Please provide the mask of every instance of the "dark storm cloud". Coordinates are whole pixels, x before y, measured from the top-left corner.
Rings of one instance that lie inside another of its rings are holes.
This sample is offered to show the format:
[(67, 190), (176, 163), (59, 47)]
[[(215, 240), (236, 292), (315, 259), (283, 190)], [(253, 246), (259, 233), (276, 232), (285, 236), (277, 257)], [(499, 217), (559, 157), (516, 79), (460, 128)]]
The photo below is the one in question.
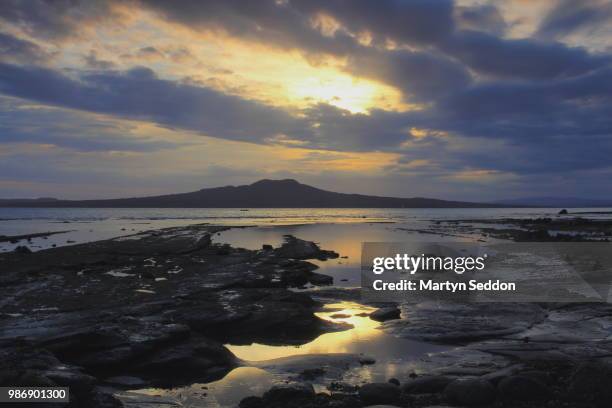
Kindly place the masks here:
[(135, 68), (125, 72), (110, 71), (95, 73), (84, 73), (76, 79), (46, 68), (26, 68), (14, 65), (0, 63), (0, 93), (55, 106), (113, 115), (121, 118), (151, 121), (165, 127), (191, 130), (214, 137), (258, 143), (266, 143), (278, 135), (288, 135), (291, 139), (302, 141), (304, 147), (365, 151), (373, 149), (390, 149), (408, 138), (410, 134), (404, 129), (410, 121), (400, 113), (375, 110), (368, 115), (362, 114), (354, 115), (347, 111), (325, 104), (320, 104), (302, 112), (299, 118), (285, 111), (234, 96), (226, 95), (211, 89), (157, 78), (153, 71), (144, 67)]
[(612, 3), (607, 0), (585, 0), (581, 1), (567, 0), (560, 0), (557, 6), (552, 9), (539, 26), (537, 36), (543, 38), (551, 39), (562, 37), (584, 29), (591, 29), (601, 24), (612, 20)]
[(49, 108), (32, 107), (30, 102), (26, 102), (13, 98), (0, 98), (0, 142), (5, 143), (27, 143), (52, 145), (68, 149), (86, 152), (105, 151), (117, 151), (148, 152), (175, 148), (181, 145), (171, 141), (156, 139), (146, 136), (135, 137), (132, 133), (134, 126), (126, 122), (97, 117), (72, 110)]
[[(345, 70), (354, 75), (378, 80), (399, 88), (407, 101), (423, 102), (421, 110), (402, 113), (373, 110), (367, 114), (353, 114), (322, 103), (297, 114), (195, 85), (158, 78), (152, 70), (143, 67), (126, 72), (102, 71), (94, 74), (75, 71), (70, 76), (61, 72), (30, 66), (0, 64), (0, 93), (47, 104), (134, 119), (148, 120), (168, 127), (192, 130), (220, 138), (265, 143), (279, 134), (303, 142), (305, 147), (360, 151), (376, 150), (403, 153), (406, 163), (424, 157), (433, 161), (438, 172), (483, 168), (525, 174), (610, 167), (612, 123), (612, 79), (610, 54), (594, 54), (586, 49), (546, 40), (595, 26), (608, 16), (603, 2), (560, 2), (540, 26), (537, 38), (511, 39), (502, 37), (507, 25), (497, 9), (491, 6), (455, 7), (451, 1), (336, 0), (194, 1), (140, 0), (141, 4), (169, 21), (196, 29), (222, 29), (230, 35), (284, 49), (296, 49), (308, 57), (322, 54), (346, 57)], [(79, 15), (92, 19), (108, 18), (109, 7), (91, 5), (72, 8), (62, 1), (28, 12), (24, 2), (7, 1), (0, 5), (0, 15), (11, 19), (31, 33), (62, 37), (78, 29), (73, 20)], [(311, 23), (318, 14), (330, 15), (342, 25), (335, 33), (323, 33)], [(410, 134), (412, 127), (451, 135), (417, 140)], [(358, 42), (355, 35), (368, 31), (373, 41), (368, 46)], [(397, 44), (394, 49), (384, 47), (388, 40)], [(19, 54), (16, 47), (8, 53)]]
[(426, 44), (434, 44), (451, 34), (455, 26), (453, 18), (453, 2), (449, 0), (415, 0), (409, 1), (387, 0), (378, 1), (360, 0), (291, 0), (290, 4), (308, 15), (312, 15), (318, 12), (333, 16), (352, 32), (368, 31), (381, 42), (387, 38), (396, 40), (401, 43)]
[(481, 73), (500, 78), (546, 79), (557, 77), (563, 77), (577, 75), (608, 65), (612, 60), (609, 55), (593, 55), (584, 49), (576, 47), (572, 48), (559, 43), (543, 43), (528, 39), (503, 39), (485, 33), (473, 31), (462, 31), (457, 33), (441, 46), (447, 54), (453, 56), (471, 68)]
[(81, 75), (77, 80), (50, 69), (0, 64), (0, 92), (11, 96), (32, 100), (46, 104), (117, 116), (130, 119), (149, 120), (168, 127), (175, 127), (192, 130), (228, 139), (257, 142), (279, 133), (301, 134), (304, 124), (283, 111), (237, 97), (223, 94), (210, 89), (183, 84), (157, 78), (154, 72), (147, 68), (135, 68), (126, 72), (109, 72)]
[(471, 76), (464, 66), (444, 56), (423, 52), (414, 52), (405, 50), (387, 51), (381, 51), (367, 50), (353, 55), (348, 60), (346, 70), (354, 75), (376, 79), (396, 87), (401, 90), (406, 100), (414, 102), (434, 100), (463, 88), (470, 84)]
[(392, 151), (399, 145), (411, 137), (407, 128), (411, 122), (410, 117), (394, 112), (388, 112), (381, 110), (374, 110), (367, 114), (352, 114), (336, 107), (325, 104), (319, 104), (305, 111), (306, 117), (312, 132), (311, 143), (312, 147), (322, 147), (334, 150), (352, 150), (357, 151), (388, 150)]
[(490, 32), (491, 34), (502, 35), (507, 30), (508, 26), (504, 18), (496, 6), (488, 4), (466, 7), (455, 7), (455, 17), (457, 21), (457, 25), (462, 29)]
[(49, 53), (33, 42), (18, 38), (9, 34), (0, 32), (0, 61), (6, 61), (26, 63), (40, 63), (50, 57)]
[(287, 4), (273, 0), (250, 1), (238, 0), (212, 1), (180, 0), (171, 3), (163, 0), (140, 0), (141, 4), (154, 10), (166, 19), (198, 29), (223, 29), (232, 35), (273, 44), (277, 46), (288, 48), (298, 48), (311, 52), (322, 52), (334, 54), (344, 54), (357, 47), (357, 42), (351, 37), (341, 32), (332, 37), (326, 37), (312, 27), (310, 20), (310, 16)]
[[(576, 75), (607, 65), (611, 60), (608, 56), (593, 55), (581, 48), (569, 47), (560, 43), (545, 43), (529, 39), (514, 40), (501, 38), (491, 33), (494, 27), (504, 24), (497, 10), (491, 6), (464, 7), (454, 10), (452, 1), (436, 1), (422, 0), (406, 1), (384, 0), (377, 1), (307, 0), (247, 2), (236, 0), (203, 3), (190, 0), (167, 2), (159, 0), (141, 0), (146, 4), (170, 20), (198, 28), (222, 27), (232, 35), (259, 40), (285, 47), (301, 49), (308, 53), (327, 53), (338, 55), (358, 56), (371, 47), (361, 46), (349, 33), (355, 34), (367, 31), (372, 35), (374, 45), (380, 45), (389, 40), (422, 48), (423, 56), (433, 48), (459, 61), (472, 70), (490, 76), (504, 78), (545, 78)], [(341, 23), (344, 28), (327, 37), (312, 26), (311, 21), (319, 13), (331, 16)], [(455, 13), (461, 25), (478, 25), (490, 33), (459, 29), (453, 18)], [(381, 55), (387, 51), (378, 49), (382, 59), (395, 57)], [(403, 89), (401, 77), (399, 83), (390, 83)], [(443, 65), (448, 65), (447, 61), (440, 59)], [(384, 75), (379, 79), (384, 80), (389, 78)]]
[(106, 17), (110, 14), (111, 1), (96, 0), (2, 0), (0, 4), (0, 19), (7, 23), (13, 24), (21, 28), (32, 36), (59, 39), (69, 36), (88, 24)]

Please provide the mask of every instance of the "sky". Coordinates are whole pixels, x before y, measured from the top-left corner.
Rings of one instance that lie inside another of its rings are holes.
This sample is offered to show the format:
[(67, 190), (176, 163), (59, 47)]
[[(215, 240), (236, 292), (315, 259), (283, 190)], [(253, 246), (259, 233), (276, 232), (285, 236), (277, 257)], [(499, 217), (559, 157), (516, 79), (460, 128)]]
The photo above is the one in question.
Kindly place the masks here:
[(248, 184), (263, 178), (289, 178), (334, 191), (405, 197), (415, 196), (480, 201), (542, 196), (612, 198), (612, 0), (410, 0), (225, 0), (29, 1), (3, 0), (0, 4), (0, 197), (112, 198), (191, 191), (208, 187)]

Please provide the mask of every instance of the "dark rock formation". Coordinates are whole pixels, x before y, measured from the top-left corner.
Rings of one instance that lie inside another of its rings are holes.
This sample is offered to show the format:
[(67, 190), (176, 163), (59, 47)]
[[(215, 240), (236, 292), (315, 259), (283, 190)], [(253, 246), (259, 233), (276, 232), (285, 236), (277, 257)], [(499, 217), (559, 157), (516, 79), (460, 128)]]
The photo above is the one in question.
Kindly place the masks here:
[(3, 295), (0, 300), (0, 385), (46, 386), (67, 385), (75, 393), (76, 407), (118, 406), (119, 402), (97, 386), (103, 384), (121, 388), (153, 386), (173, 386), (219, 379), (240, 363), (222, 343), (304, 344), (329, 330), (348, 327), (324, 321), (313, 314), (321, 306), (306, 294), (288, 291), (288, 287), (329, 282), (322, 275), (312, 272), (318, 267), (302, 259), (326, 259), (334, 254), (320, 249), (316, 244), (294, 238), (289, 240), (282, 252), (239, 249), (212, 243), (210, 236), (224, 228), (203, 225), (146, 232), (128, 237), (26, 253), (16, 252), (0, 254), (0, 285)]
[(402, 392), (409, 394), (424, 394), (441, 393), (452, 380), (453, 379), (445, 376), (430, 376), (426, 377), (422, 377), (418, 378), (405, 382), (402, 386)]
[(549, 400), (551, 393), (546, 385), (535, 379), (525, 376), (517, 375), (505, 378), (500, 381), (497, 387), (503, 398), (513, 400), (533, 401), (542, 400)]
[(459, 378), (448, 384), (444, 391), (444, 393), (448, 400), (454, 403), (467, 406), (475, 406), (488, 404), (494, 401), (496, 397), (496, 391), (489, 381), (476, 378)]
[(373, 312), (369, 315), (370, 319), (375, 320), (381, 322), (389, 320), (398, 319), (400, 318), (401, 312), (398, 307), (392, 306), (394, 307), (387, 307), (381, 308)]
[(387, 382), (385, 383), (372, 383), (366, 384), (360, 387), (358, 394), (361, 400), (365, 405), (386, 404), (391, 404), (397, 402), (400, 396), (400, 389), (397, 385)]

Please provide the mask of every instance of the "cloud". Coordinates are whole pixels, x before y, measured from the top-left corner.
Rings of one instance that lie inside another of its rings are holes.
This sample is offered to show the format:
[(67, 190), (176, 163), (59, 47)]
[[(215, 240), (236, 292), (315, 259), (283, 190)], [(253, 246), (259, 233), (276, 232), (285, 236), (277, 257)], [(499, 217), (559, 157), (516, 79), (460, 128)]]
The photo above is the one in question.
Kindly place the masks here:
[(368, 50), (353, 55), (349, 58), (345, 69), (353, 75), (372, 78), (394, 86), (400, 89), (407, 101), (416, 102), (428, 102), (454, 92), (469, 85), (472, 80), (470, 73), (464, 66), (444, 56), (425, 52), (414, 52), (405, 50), (387, 51), (378, 51)]
[(463, 30), (467, 30), (482, 31), (499, 36), (502, 36), (509, 27), (500, 11), (495, 5), (489, 4), (483, 4), (469, 7), (463, 6), (455, 6), (455, 17), (458, 27)]
[(437, 1), (421, 0), (406, 1), (384, 0), (374, 2), (366, 0), (347, 1), (343, 0), (330, 1), (324, 0), (295, 0), (290, 2), (291, 6), (309, 15), (324, 13), (330, 15), (342, 23), (349, 31), (356, 33), (367, 31), (374, 36), (377, 43), (382, 43), (387, 39), (391, 39), (401, 43), (428, 45), (435, 44), (452, 33), (455, 27), (453, 16), (453, 2), (449, 0), (441, 0)]
[(592, 55), (585, 48), (571, 47), (558, 43), (542, 43), (529, 39), (504, 39), (480, 32), (472, 31), (462, 31), (451, 37), (441, 46), (446, 53), (458, 59), (475, 71), (498, 78), (546, 79), (579, 75), (609, 65), (612, 59), (609, 55)]
[[(611, 61), (609, 56), (593, 55), (581, 47), (571, 47), (555, 42), (541, 42), (534, 39), (507, 39), (500, 37), (505, 28), (505, 23), (497, 8), (491, 6), (455, 7), (452, 1), (431, 1), (425, 0), (405, 1), (385, 0), (375, 1), (311, 0), (263, 1), (252, 7), (236, 0), (203, 3), (189, 0), (168, 3), (157, 0), (142, 0), (144, 4), (171, 21), (197, 29), (221, 28), (233, 36), (275, 45), (282, 48), (298, 49), (307, 54), (321, 53), (348, 57), (350, 61), (366, 62), (364, 69), (353, 69), (355, 64), (348, 65), (351, 72), (377, 78), (403, 90), (408, 76), (390, 72), (423, 68), (420, 73), (441, 72), (437, 79), (450, 75), (453, 81), (465, 75), (459, 71), (466, 68), (485, 75), (500, 78), (545, 79), (555, 77), (578, 75), (608, 65)], [(320, 14), (329, 16), (339, 23), (339, 29), (326, 36), (311, 23)], [(373, 64), (363, 56), (374, 53), (381, 62), (382, 74), (377, 75), (367, 66)], [(357, 36), (365, 32), (373, 39), (370, 46), (361, 45)], [(386, 41), (394, 41), (401, 51), (386, 49)], [(465, 66), (452, 68), (450, 59), (458, 60)], [(388, 59), (393, 67), (384, 67)], [(409, 46), (411, 52), (405, 52), (405, 46)], [(435, 65), (426, 61), (438, 60)]]
[(32, 106), (31, 103), (12, 98), (0, 97), (0, 139), (2, 143), (50, 145), (81, 152), (110, 151), (133, 152), (149, 152), (176, 148), (185, 144), (161, 138), (156, 138), (151, 135), (142, 135), (138, 133), (138, 124), (79, 112), (71, 110), (38, 106)]
[(221, 138), (255, 142), (280, 133), (303, 134), (304, 123), (282, 110), (266, 106), (259, 103), (220, 93), (211, 89), (159, 79), (152, 70), (142, 67), (123, 72), (110, 71), (95, 73), (83, 73), (76, 80), (60, 72), (38, 67), (24, 67), (0, 63), (0, 92), (15, 97), (27, 99), (50, 105), (98, 113), (114, 115), (121, 118), (151, 121), (167, 127), (177, 127)]
[(0, 61), (22, 63), (41, 63), (47, 60), (51, 55), (38, 45), (30, 41), (18, 38), (9, 34), (0, 32)]
[[(429, 177), (439, 186), (479, 179), (526, 183), (531, 177), (542, 185), (561, 174), (570, 177), (608, 174), (612, 128), (612, 61), (610, 53), (593, 53), (584, 34), (605, 26), (610, 17), (609, 2), (594, 0), (583, 2), (558, 1), (533, 34), (515, 39), (507, 7), (488, 5), (458, 5), (449, 0), (380, 1), (352, 0), (173, 1), (135, 0), (131, 3), (58, 1), (29, 3), (7, 0), (0, 8), (0, 17), (7, 26), (7, 33), (0, 34), (0, 93), (13, 97), (10, 107), (0, 112), (2, 144), (48, 143), (68, 151), (103, 152), (115, 150), (156, 154), (177, 148), (177, 141), (134, 134), (129, 121), (152, 123), (157, 126), (266, 147), (318, 150), (301, 161), (326, 163), (338, 152), (358, 155), (391, 154), (401, 158), (387, 167), (391, 185), (400, 186), (400, 177)], [(263, 95), (261, 82), (274, 75), (272, 63), (266, 72), (250, 72), (249, 61), (231, 64), (231, 71), (210, 56), (223, 57), (194, 40), (203, 33), (225, 47), (255, 45), (264, 60), (270, 48), (301, 56), (313, 65), (396, 87), (410, 106), (406, 112), (377, 109), (355, 114), (322, 102), (301, 110), (272, 105), (271, 98), (250, 99), (250, 95)], [(135, 34), (128, 43), (111, 43), (105, 36), (77, 41), (82, 32), (107, 24), (127, 27), (121, 36)], [(141, 31), (130, 31), (135, 23), (144, 32), (160, 26), (168, 37), (156, 39)], [(210, 88), (217, 68), (227, 86)], [(47, 49), (60, 49), (61, 58), (50, 60)], [(229, 94), (236, 83), (243, 87), (242, 97)], [(106, 55), (119, 55), (114, 65)], [(128, 12), (136, 5), (146, 12)], [(573, 46), (562, 43), (571, 35)]]
[(108, 17), (112, 13), (111, 2), (100, 0), (91, 0), (79, 2), (68, 0), (57, 0), (53, 1), (37, 0), (24, 1), (18, 0), (3, 0), (0, 9), (0, 20), (4, 20), (5, 23), (16, 26), (35, 37), (59, 40), (75, 34), (85, 27), (96, 22)]
[(555, 39), (563, 37), (582, 30), (591, 30), (600, 25), (610, 22), (612, 19), (612, 4), (607, 0), (586, 0), (580, 1), (564, 0), (560, 0), (557, 6), (553, 8), (550, 12), (543, 20), (538, 28), (536, 35), (541, 38), (550, 39)]
[(111, 61), (99, 59), (95, 50), (90, 50), (89, 54), (83, 57), (85, 63), (87, 67), (94, 69), (101, 70), (107, 70), (115, 67), (115, 63)]

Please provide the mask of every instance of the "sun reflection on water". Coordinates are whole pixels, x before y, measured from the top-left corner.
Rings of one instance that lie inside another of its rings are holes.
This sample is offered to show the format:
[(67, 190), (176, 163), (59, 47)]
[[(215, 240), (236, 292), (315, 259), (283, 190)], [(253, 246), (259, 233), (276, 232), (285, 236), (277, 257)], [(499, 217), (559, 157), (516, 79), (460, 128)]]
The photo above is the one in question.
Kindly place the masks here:
[(260, 361), (284, 357), (307, 354), (351, 353), (356, 351), (357, 344), (369, 341), (383, 334), (378, 328), (380, 324), (366, 316), (376, 309), (351, 302), (342, 302), (326, 305), (326, 309), (315, 314), (319, 317), (327, 321), (349, 323), (354, 327), (348, 330), (323, 334), (311, 342), (300, 346), (274, 346), (255, 343), (250, 345), (225, 345), (238, 358), (249, 361)]

